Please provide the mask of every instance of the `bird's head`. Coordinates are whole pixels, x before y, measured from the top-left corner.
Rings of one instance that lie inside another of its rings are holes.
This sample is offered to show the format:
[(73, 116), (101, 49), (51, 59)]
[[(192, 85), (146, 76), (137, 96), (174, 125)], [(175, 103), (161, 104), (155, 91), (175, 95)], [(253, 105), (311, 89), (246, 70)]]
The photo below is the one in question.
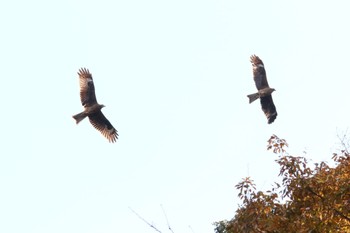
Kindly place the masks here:
[(273, 88), (271, 88), (271, 93), (275, 91), (277, 91)]
[(99, 106), (99, 109), (101, 109), (105, 107), (105, 105), (101, 104), (97, 105)]

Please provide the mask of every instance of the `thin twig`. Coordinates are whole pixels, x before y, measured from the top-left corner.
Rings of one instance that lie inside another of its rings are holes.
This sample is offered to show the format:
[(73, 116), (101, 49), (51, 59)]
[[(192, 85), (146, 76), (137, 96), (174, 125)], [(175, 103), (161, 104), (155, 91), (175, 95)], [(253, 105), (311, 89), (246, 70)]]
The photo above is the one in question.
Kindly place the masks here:
[(340, 141), (341, 145), (342, 146), (344, 151), (347, 153), (349, 153), (348, 148), (349, 150), (350, 145), (349, 144), (349, 140), (347, 134), (348, 136), (348, 128), (344, 131), (346, 132), (341, 133), (344, 135), (340, 136), (338, 132), (337, 134), (338, 140)]
[(173, 233), (174, 233), (171, 227), (170, 226), (167, 216), (162, 204), (161, 203), (161, 207), (164, 215), (165, 216), (168, 227), (169, 230)]
[(139, 215), (139, 214), (130, 207), (129, 208), (134, 214), (148, 225), (155, 230), (160, 233), (163, 233), (158, 229), (154, 226), (154, 225), (150, 223)]

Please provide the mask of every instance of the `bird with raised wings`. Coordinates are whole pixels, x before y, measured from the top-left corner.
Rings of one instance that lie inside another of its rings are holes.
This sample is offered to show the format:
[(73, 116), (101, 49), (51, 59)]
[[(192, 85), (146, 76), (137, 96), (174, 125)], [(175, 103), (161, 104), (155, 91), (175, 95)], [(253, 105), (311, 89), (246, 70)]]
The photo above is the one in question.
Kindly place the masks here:
[(258, 92), (247, 96), (249, 99), (249, 103), (251, 103), (260, 98), (260, 101), (262, 109), (266, 116), (268, 120), (268, 124), (271, 124), (276, 119), (277, 115), (276, 107), (275, 106), (271, 95), (275, 90), (274, 88), (270, 88), (267, 80), (266, 73), (264, 65), (262, 61), (258, 56), (254, 55), (250, 57), (253, 69), (253, 74), (256, 87), (258, 90)]
[(101, 132), (103, 136), (107, 138), (109, 142), (115, 142), (118, 138), (118, 133), (117, 131), (103, 114), (101, 111), (101, 109), (106, 106), (97, 103), (95, 92), (95, 89), (92, 76), (88, 69), (84, 68), (81, 68), (78, 73), (79, 77), (80, 87), (80, 96), (81, 102), (84, 108), (84, 111), (80, 113), (73, 116), (77, 124), (85, 118), (88, 117), (90, 122), (97, 130)]

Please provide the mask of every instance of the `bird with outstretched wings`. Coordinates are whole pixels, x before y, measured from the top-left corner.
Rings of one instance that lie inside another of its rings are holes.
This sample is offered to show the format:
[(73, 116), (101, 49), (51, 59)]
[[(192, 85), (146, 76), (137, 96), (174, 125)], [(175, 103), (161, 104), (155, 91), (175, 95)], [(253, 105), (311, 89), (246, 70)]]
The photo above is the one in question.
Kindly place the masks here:
[(80, 96), (81, 102), (84, 108), (84, 111), (80, 113), (73, 116), (77, 124), (85, 118), (88, 117), (91, 124), (107, 138), (109, 142), (115, 142), (118, 138), (118, 132), (104, 115), (101, 110), (105, 106), (97, 103), (95, 92), (95, 89), (92, 76), (88, 69), (84, 68), (81, 68), (78, 73), (79, 77), (80, 89)]
[(261, 105), (262, 109), (266, 116), (268, 120), (268, 124), (271, 124), (276, 119), (277, 115), (276, 107), (275, 106), (271, 95), (275, 90), (274, 88), (270, 88), (267, 80), (266, 73), (264, 65), (262, 61), (258, 56), (254, 55), (250, 57), (253, 69), (253, 74), (256, 87), (258, 90), (258, 92), (253, 94), (248, 95), (249, 101), (249, 103), (251, 103), (257, 99), (260, 98)]

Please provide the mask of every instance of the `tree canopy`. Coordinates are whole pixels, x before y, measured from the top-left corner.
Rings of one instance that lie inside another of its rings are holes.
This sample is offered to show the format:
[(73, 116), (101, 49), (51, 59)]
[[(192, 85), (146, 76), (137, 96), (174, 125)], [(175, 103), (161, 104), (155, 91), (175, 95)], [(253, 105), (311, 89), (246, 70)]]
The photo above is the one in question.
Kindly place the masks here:
[(243, 202), (236, 211), (234, 218), (228, 221), (226, 220), (214, 223), (216, 233), (239, 233), (256, 232), (267, 233), (290, 232), (305, 232), (309, 233), (326, 232), (350, 232), (350, 155), (346, 148), (338, 152), (333, 154), (332, 158), (335, 163), (334, 167), (328, 166), (326, 162), (316, 163), (311, 167), (306, 158), (298, 156), (290, 156), (285, 149), (289, 146), (285, 140), (273, 135), (268, 141), (267, 149), (278, 155), (277, 163), (280, 167), (281, 182), (276, 182), (271, 189), (265, 192), (257, 191), (253, 180), (249, 177), (245, 178), (235, 186), (239, 192), (238, 195)]

